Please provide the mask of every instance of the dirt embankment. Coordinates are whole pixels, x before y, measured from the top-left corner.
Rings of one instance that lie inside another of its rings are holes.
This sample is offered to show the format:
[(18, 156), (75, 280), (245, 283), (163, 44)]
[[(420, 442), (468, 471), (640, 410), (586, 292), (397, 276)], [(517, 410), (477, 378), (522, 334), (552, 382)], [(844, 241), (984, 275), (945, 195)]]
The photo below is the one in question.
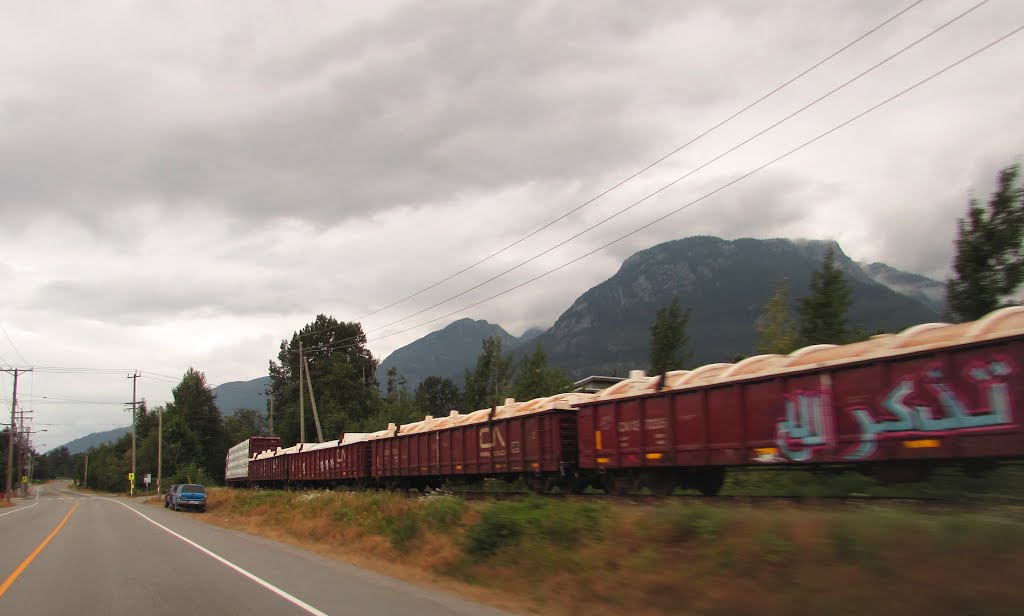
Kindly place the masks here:
[(289, 542), (417, 582), (435, 584), (512, 611), (552, 614), (642, 615), (653, 614), (830, 614), (980, 615), (1017, 614), (1024, 603), (1024, 519), (992, 513), (923, 513), (891, 508), (832, 509), (802, 506), (706, 506), (666, 501), (647, 505), (625, 505), (535, 498), (511, 502), (467, 502), (455, 496), (408, 497), (386, 493), (285, 492), (214, 489), (209, 493), (207, 521)]

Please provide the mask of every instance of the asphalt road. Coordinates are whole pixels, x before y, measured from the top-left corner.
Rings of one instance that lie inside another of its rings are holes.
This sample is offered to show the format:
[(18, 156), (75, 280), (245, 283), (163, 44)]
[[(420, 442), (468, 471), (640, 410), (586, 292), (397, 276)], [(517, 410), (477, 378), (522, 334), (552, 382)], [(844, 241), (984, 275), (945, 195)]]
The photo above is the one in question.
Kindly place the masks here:
[(497, 615), (503, 613), (447, 594), (418, 587), (286, 545), (205, 524), (192, 514), (147, 506), (124, 499), (79, 495), (57, 484), (41, 488), (32, 499), (14, 499), (18, 507), (0, 509), (0, 614), (72, 614), (279, 615), (323, 614), (338, 615)]

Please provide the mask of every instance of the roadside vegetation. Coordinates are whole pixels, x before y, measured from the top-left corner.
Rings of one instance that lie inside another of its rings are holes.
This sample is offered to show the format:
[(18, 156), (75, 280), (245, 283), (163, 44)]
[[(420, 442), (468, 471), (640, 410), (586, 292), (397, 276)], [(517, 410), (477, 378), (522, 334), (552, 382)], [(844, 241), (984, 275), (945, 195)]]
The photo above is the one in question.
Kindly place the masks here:
[(393, 493), (297, 492), (214, 489), (209, 494), (207, 519), (216, 524), (294, 543), (401, 576), (422, 579), (424, 572), (438, 582), (508, 609), (545, 614), (741, 614), (863, 614), (868, 612), (910, 614), (1015, 614), (1024, 601), (1024, 509), (1007, 507), (980, 512), (939, 512), (877, 506), (840, 509), (814, 506), (678, 503), (631, 504), (538, 498), (496, 502), (466, 501), (454, 495), (405, 496)]

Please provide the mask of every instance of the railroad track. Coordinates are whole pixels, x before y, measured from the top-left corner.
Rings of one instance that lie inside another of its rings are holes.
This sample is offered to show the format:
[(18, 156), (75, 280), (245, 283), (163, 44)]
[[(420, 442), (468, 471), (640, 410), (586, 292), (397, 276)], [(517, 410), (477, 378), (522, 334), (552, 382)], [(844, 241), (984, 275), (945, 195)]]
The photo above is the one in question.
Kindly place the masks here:
[(926, 508), (987, 509), (997, 507), (1018, 507), (1024, 515), (1024, 498), (995, 496), (954, 498), (925, 496), (879, 496), (860, 494), (837, 496), (753, 495), (721, 495), (712, 497), (688, 494), (674, 494), (667, 497), (647, 494), (633, 494), (621, 496), (598, 493), (571, 494), (555, 493), (536, 494), (528, 491), (492, 492), (456, 492), (436, 491), (431, 494), (454, 496), (473, 501), (482, 500), (500, 501), (519, 500), (534, 496), (542, 498), (576, 500), (589, 500), (639, 504), (651, 504), (661, 502), (690, 502), (698, 504), (736, 506), (747, 506), (771, 504), (785, 504), (828, 507), (890, 505)]

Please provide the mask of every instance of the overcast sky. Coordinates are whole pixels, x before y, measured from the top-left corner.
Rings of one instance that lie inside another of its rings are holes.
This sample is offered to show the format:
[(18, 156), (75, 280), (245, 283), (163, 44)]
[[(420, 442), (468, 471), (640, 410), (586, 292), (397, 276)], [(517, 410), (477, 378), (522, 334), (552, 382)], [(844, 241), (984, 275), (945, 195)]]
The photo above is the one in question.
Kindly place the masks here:
[[(909, 5), (913, 0), (473, 2), (0, 2), (0, 324), (0, 365), (38, 366), (18, 386), (25, 409), (32, 411), (39, 449), (131, 422), (119, 404), (131, 399), (130, 369), (142, 370), (138, 395), (160, 405), (189, 365), (205, 372), (211, 384), (263, 377), (280, 341), (321, 313), (353, 321), (466, 267), (565, 213), (689, 141)], [(510, 250), (411, 300), (362, 320), (378, 357), (463, 317), (486, 319), (517, 335), (532, 326), (548, 326), (583, 292), (608, 277), (636, 250), (691, 235), (836, 239), (850, 256), (941, 278), (949, 271), (955, 227), (970, 195), (987, 196), (998, 170), (1024, 155), (1024, 34), (1015, 36), (820, 141), (631, 237), (497, 300), (462, 309), (595, 249), (743, 175), (1024, 24), (1024, 1), (992, 0), (932, 37), (794, 118), (602, 226), (473, 292), (390, 327), (382, 327), (470, 288), (574, 235), (721, 154), (975, 5), (977, 0), (925, 0), (868, 38), (644, 174)], [(0, 404), (9, 410), (12, 377), (0, 377)], [(71, 367), (111, 371), (69, 375), (40, 367)]]

